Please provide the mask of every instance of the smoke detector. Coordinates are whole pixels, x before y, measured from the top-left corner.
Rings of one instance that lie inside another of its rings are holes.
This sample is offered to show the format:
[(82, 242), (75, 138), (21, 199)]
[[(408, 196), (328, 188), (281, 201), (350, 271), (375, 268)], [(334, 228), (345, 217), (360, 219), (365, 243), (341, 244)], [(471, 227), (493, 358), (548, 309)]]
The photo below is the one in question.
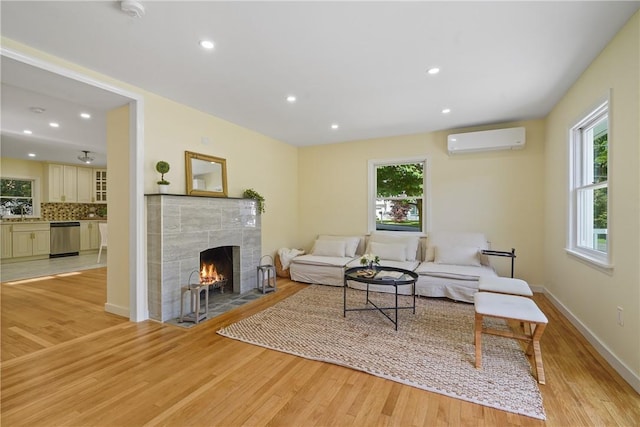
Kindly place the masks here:
[(121, 10), (125, 13), (132, 17), (137, 18), (143, 17), (145, 13), (145, 9), (141, 2), (133, 0), (122, 0), (121, 3)]

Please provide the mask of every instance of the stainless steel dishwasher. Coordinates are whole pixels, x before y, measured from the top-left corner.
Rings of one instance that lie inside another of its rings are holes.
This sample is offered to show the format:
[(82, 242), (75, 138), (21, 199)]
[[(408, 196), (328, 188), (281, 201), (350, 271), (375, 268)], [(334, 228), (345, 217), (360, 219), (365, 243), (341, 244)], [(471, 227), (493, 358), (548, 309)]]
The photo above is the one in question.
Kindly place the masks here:
[(80, 222), (52, 222), (50, 225), (50, 258), (79, 255), (80, 246)]

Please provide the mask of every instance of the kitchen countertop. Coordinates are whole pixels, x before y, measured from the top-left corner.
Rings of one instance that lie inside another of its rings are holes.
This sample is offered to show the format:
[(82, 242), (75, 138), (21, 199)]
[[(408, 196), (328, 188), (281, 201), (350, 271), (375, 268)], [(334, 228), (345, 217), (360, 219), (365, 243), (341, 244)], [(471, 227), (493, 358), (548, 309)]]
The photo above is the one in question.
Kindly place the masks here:
[(87, 221), (107, 221), (107, 217), (88, 217), (84, 218), (67, 220), (45, 220), (32, 218), (24, 219), (25, 220), (17, 219), (4, 219), (0, 220), (0, 224), (29, 224), (52, 223), (68, 222)]

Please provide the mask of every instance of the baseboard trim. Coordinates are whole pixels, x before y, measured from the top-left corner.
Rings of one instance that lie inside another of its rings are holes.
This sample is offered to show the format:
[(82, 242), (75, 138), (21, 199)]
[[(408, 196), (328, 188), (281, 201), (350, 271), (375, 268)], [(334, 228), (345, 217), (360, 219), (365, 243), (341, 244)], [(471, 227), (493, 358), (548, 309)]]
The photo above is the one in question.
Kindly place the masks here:
[(104, 307), (106, 312), (124, 317), (128, 319), (130, 315), (128, 307), (123, 307), (108, 303), (107, 304), (106, 302)]
[(545, 294), (556, 308), (570, 321), (595, 349), (611, 366), (614, 370), (620, 374), (625, 381), (629, 383), (634, 390), (640, 394), (640, 376), (636, 375), (626, 364), (616, 357), (614, 353), (591, 332), (589, 328), (582, 323), (566, 306), (547, 289), (543, 289)]

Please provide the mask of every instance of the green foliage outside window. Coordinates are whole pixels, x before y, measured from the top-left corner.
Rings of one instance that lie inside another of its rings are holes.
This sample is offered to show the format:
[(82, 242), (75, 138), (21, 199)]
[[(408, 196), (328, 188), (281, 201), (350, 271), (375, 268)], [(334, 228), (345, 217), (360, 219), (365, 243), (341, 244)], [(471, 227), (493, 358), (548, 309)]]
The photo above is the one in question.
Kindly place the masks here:
[[(386, 214), (390, 219), (381, 218), (377, 219), (377, 229), (389, 229), (380, 226), (380, 224), (403, 226), (408, 228), (396, 228), (397, 230), (410, 231), (420, 231), (422, 222), (422, 205), (424, 174), (424, 163), (415, 163), (399, 164), (380, 166), (376, 167), (376, 198), (390, 204), (390, 209)], [(417, 213), (418, 220), (409, 220), (408, 216), (412, 210)]]
[[(593, 143), (594, 153), (594, 183), (604, 182), (608, 180), (608, 132), (595, 138)], [(607, 204), (608, 194), (607, 187), (594, 192), (594, 228), (603, 229), (607, 229)]]
[(2, 178), (0, 181), (0, 213), (3, 215), (33, 215), (33, 181), (7, 178)]

